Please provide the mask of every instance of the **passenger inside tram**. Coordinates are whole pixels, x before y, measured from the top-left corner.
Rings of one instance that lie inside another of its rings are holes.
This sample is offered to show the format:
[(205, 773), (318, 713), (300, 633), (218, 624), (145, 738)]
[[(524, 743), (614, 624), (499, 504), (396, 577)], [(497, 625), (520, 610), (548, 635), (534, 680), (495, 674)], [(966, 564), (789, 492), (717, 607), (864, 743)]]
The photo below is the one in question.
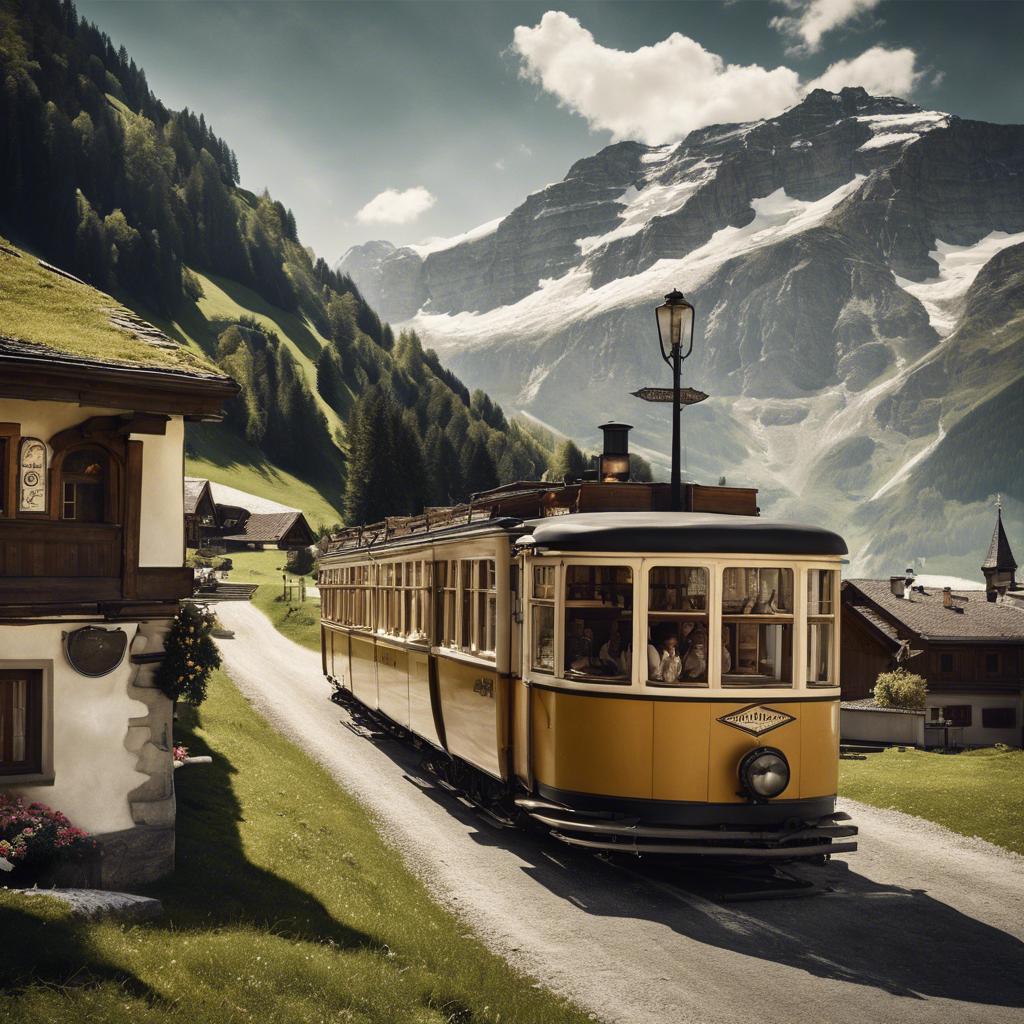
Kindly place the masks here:
[(675, 566), (651, 568), (649, 577), (648, 654), (648, 681), (654, 685), (675, 686), (707, 685), (708, 641), (707, 597), (707, 574), (705, 569)]
[(631, 652), (629, 640), (632, 629), (632, 570), (628, 567), (576, 565), (568, 567), (566, 577), (566, 624), (564, 662), (567, 677), (603, 682), (628, 683), (631, 673)]

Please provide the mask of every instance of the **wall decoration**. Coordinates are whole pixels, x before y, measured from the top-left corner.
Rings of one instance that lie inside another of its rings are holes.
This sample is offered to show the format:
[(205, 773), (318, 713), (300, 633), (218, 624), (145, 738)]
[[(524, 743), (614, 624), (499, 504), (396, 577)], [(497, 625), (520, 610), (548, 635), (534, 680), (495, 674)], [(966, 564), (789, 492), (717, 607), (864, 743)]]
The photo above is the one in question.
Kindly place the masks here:
[(91, 677), (97, 677), (109, 674), (120, 664), (124, 657), (127, 648), (128, 634), (122, 629), (105, 629), (93, 626), (87, 626), (64, 634), (64, 650), (68, 661), (79, 674)]
[(47, 453), (45, 444), (39, 438), (27, 437), (22, 439), (19, 451), (18, 476), (19, 485), (18, 494), (18, 512), (45, 513), (47, 509)]

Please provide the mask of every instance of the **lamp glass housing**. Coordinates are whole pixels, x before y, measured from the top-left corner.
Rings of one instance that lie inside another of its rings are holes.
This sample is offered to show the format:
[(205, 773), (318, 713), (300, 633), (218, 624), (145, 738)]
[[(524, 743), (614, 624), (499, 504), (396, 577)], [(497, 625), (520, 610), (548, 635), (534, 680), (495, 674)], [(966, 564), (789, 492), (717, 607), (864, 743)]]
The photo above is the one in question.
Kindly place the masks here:
[(670, 360), (673, 349), (680, 348), (683, 359), (692, 351), (694, 316), (694, 308), (679, 291), (673, 291), (667, 295), (664, 303), (655, 308), (660, 342), (664, 357)]

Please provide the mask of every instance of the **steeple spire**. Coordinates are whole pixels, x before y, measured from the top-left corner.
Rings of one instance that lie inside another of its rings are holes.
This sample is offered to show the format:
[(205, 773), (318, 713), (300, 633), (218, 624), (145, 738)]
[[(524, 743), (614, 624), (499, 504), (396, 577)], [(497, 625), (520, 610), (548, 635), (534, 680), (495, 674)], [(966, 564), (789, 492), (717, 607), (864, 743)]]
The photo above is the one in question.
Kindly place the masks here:
[(997, 519), (986, 558), (981, 567), (986, 580), (987, 600), (994, 601), (1008, 589), (1016, 589), (1015, 571), (1017, 567), (1002, 522), (1002, 497), (998, 494), (996, 503)]

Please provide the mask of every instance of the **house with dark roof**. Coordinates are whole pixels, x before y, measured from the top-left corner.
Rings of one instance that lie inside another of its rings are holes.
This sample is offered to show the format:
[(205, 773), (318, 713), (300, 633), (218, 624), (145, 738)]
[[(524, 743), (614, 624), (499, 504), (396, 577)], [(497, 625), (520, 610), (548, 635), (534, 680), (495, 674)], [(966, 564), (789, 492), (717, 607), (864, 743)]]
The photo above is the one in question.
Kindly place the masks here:
[(195, 548), (202, 546), (203, 532), (216, 530), (221, 526), (218, 508), (214, 500), (209, 480), (185, 477), (184, 482), (184, 522), (186, 547)]
[(926, 678), (929, 687), (925, 710), (925, 744), (934, 745), (988, 746), (998, 742), (1020, 747), (1024, 738), (1024, 605), (1017, 601), (1016, 567), (999, 511), (990, 549), (982, 568), (986, 584), (975, 591), (917, 585), (912, 573), (887, 580), (853, 579), (843, 581), (841, 605), (842, 618), (841, 675), (844, 706), (870, 698), (878, 674), (901, 666)]
[(221, 540), (229, 550), (247, 549), (262, 550), (268, 545), (285, 550), (295, 550), (313, 545), (315, 538), (302, 512), (293, 510), (284, 512), (262, 513), (251, 513), (245, 517), (241, 530), (222, 536)]
[[(185, 478), (185, 528), (189, 546), (213, 546), (231, 550), (263, 550), (267, 545), (291, 552), (311, 546), (316, 539), (301, 511), (200, 478)], [(231, 502), (216, 499), (230, 497)]]

